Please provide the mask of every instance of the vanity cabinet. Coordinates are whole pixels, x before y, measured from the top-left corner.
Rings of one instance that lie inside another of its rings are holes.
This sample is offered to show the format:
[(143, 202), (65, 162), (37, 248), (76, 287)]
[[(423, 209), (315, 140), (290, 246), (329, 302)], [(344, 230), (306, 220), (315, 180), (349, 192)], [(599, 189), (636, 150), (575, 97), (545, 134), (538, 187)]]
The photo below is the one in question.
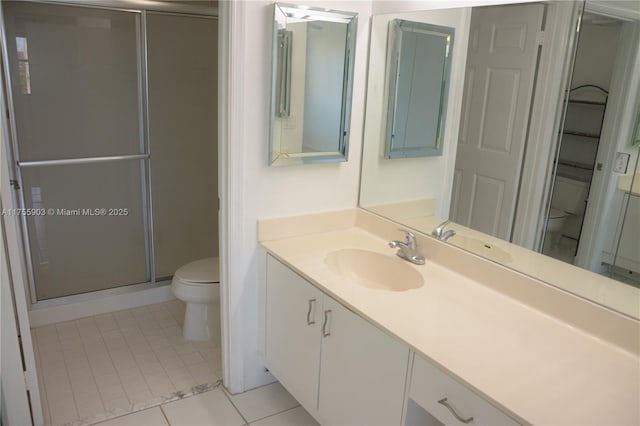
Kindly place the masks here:
[(332, 299), (272, 257), (267, 256), (266, 320), (265, 340), (266, 364), (270, 370), (305, 408), (324, 424), (345, 425), (397, 425), (401, 423), (409, 353), (408, 348)]
[(322, 292), (310, 284), (276, 260), (268, 255), (267, 274), (265, 353), (268, 368), (287, 388), (304, 407), (316, 407), (318, 396), (318, 379), (320, 360), (320, 317), (322, 313)]
[(520, 424), (508, 416), (462, 384), (442, 371), (432, 363), (416, 354), (414, 356), (409, 393), (409, 398), (440, 422), (449, 425), (465, 424), (482, 425), (516, 425)]

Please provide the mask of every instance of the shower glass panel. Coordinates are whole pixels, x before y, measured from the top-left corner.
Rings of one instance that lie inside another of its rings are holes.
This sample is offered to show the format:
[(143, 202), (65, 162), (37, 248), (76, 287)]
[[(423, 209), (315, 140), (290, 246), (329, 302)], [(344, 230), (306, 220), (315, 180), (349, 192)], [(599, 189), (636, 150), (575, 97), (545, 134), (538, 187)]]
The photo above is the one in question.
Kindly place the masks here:
[(139, 66), (138, 62), (139, 14), (89, 8), (28, 3), (6, 2), (4, 9), (16, 128), (19, 144), (18, 148), (20, 161), (30, 161), (137, 154), (142, 153), (140, 138)]
[(147, 24), (149, 104), (149, 138), (151, 157), (151, 176), (155, 273), (158, 278), (172, 276), (177, 268), (189, 262), (218, 254), (218, 246), (217, 169), (217, 56), (217, 19), (147, 13)]
[(28, 167), (22, 171), (25, 208), (54, 210), (54, 213), (27, 217), (28, 236), (37, 295), (40, 300), (131, 284), (146, 282), (150, 280), (146, 259), (141, 178), (141, 160), (58, 166)]
[[(147, 232), (147, 164), (144, 140), (143, 68), (141, 60), (142, 42), (140, 13), (92, 8), (21, 2), (3, 2), (13, 110), (13, 156), (18, 165), (16, 172), (21, 184), (22, 207), (44, 209), (45, 215), (22, 217), (30, 263), (28, 267), (32, 289), (32, 301), (83, 293), (152, 280), (149, 263), (150, 241)], [(96, 157), (112, 157), (106, 162), (95, 162)]]

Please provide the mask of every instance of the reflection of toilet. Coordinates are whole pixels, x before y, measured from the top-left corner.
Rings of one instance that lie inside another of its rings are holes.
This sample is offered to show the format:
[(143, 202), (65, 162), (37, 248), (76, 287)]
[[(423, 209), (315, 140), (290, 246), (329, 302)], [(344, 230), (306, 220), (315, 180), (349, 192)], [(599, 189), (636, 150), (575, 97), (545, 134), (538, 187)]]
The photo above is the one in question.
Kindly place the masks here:
[(219, 291), (219, 260), (216, 256), (189, 263), (181, 267), (175, 272), (171, 286), (173, 294), (180, 300), (186, 303), (186, 309), (183, 327), (183, 336), (189, 340), (203, 340), (216, 339), (220, 332)]
[(549, 212), (549, 215), (547, 219), (547, 225), (546, 230), (549, 236), (550, 243), (551, 247), (557, 247), (561, 237), (568, 214), (567, 212), (552, 207)]
[[(584, 214), (588, 192), (588, 183), (581, 181), (560, 176), (556, 176), (551, 205), (547, 219), (547, 225), (546, 229), (549, 243), (551, 248), (556, 248), (563, 233), (571, 234), (575, 232), (575, 235), (570, 235), (577, 239), (579, 236), (579, 225), (582, 221), (581, 218)], [(577, 230), (570, 229), (568, 221), (571, 216), (574, 223), (577, 219), (578, 225)]]

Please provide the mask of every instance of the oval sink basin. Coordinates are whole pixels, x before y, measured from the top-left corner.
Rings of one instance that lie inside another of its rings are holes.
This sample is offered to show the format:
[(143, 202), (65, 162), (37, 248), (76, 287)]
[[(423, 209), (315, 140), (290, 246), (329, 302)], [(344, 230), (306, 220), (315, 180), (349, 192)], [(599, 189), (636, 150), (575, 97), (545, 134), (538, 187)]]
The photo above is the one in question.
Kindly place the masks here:
[(331, 271), (357, 284), (371, 289), (393, 291), (404, 291), (421, 287), (424, 283), (423, 276), (406, 261), (394, 256), (389, 256), (365, 250), (353, 249), (344, 249), (329, 253), (325, 258), (325, 263)]

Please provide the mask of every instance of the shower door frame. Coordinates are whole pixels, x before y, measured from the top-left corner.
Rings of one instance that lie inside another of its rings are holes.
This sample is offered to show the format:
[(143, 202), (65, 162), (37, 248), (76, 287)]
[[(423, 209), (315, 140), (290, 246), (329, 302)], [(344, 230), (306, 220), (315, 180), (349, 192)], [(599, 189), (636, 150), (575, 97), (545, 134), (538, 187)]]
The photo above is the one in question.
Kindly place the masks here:
[(217, 8), (204, 6), (177, 4), (153, 4), (143, 10), (135, 0), (100, 0), (92, 2), (69, 0), (63, 1), (27, 0), (21, 2), (116, 11), (136, 14), (136, 39), (137, 61), (139, 145), (142, 153), (138, 154), (51, 160), (27, 161), (19, 161), (18, 139), (9, 61), (8, 44), (4, 15), (0, 21), (0, 42), (2, 46), (3, 76), (2, 83), (5, 87), (6, 97), (5, 101), (9, 117), (2, 117), (7, 130), (6, 148), (12, 191), (11, 198), (15, 207), (22, 209), (26, 208), (21, 167), (54, 166), (121, 161), (140, 161), (143, 230), (145, 242), (146, 271), (149, 278), (148, 282), (125, 284), (94, 291), (38, 300), (36, 294), (35, 277), (27, 224), (27, 216), (14, 217), (20, 236), (18, 243), (23, 256), (20, 267), (27, 278), (28, 296), (32, 307), (42, 307), (59, 305), (84, 299), (90, 294), (117, 294), (130, 289), (150, 288), (167, 281), (158, 281), (155, 273), (153, 219), (153, 200), (151, 184), (151, 157), (149, 117), (147, 30), (147, 12), (180, 16), (191, 16), (218, 20)]

